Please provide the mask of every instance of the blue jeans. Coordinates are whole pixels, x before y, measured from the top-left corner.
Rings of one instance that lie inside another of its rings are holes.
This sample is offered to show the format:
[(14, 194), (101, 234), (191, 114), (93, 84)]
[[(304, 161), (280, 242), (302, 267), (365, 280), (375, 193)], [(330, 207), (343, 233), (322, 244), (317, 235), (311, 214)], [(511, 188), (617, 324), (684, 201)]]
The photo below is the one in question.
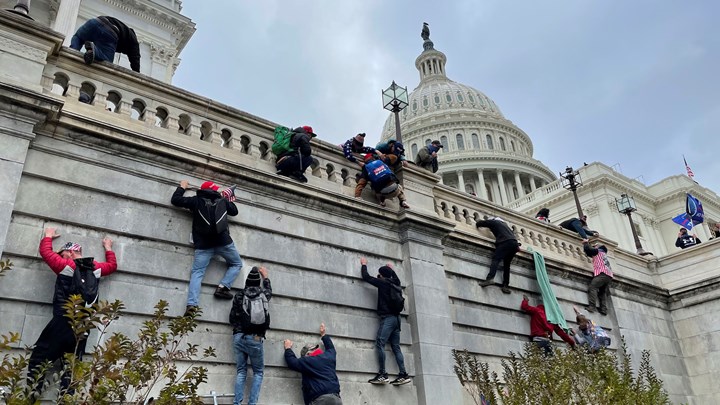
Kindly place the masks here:
[(248, 404), (253, 405), (257, 404), (260, 393), (263, 378), (264, 362), (264, 352), (262, 340), (255, 340), (255, 335), (244, 335), (240, 333), (233, 334), (233, 344), (234, 352), (236, 356), (237, 372), (235, 387), (235, 392), (234, 405), (241, 405), (244, 394), (244, 388), (247, 375), (247, 362), (249, 357), (253, 371), (253, 377)]
[(199, 297), (201, 285), (203, 279), (208, 265), (213, 256), (218, 255), (222, 257), (226, 261), (228, 268), (220, 284), (230, 289), (234, 281), (239, 274), (242, 266), (242, 261), (233, 242), (225, 246), (206, 249), (195, 249), (194, 254), (194, 259), (190, 279), (187, 303), (188, 306), (198, 306)]
[(384, 350), (385, 344), (389, 341), (397, 363), (400, 374), (405, 374), (404, 358), (400, 346), (400, 319), (399, 315), (391, 315), (381, 317), (376, 340), (376, 348), (379, 366), (379, 374), (386, 374), (385, 363), (385, 354)]
[(571, 223), (571, 225), (578, 234), (584, 239), (588, 239), (588, 236), (585, 230), (582, 225), (582, 223), (580, 220), (576, 220)]
[(104, 61), (113, 62), (118, 40), (118, 36), (96, 18), (89, 20), (80, 27), (78, 29), (71, 39), (71, 48), (79, 51), (86, 41), (91, 41), (95, 45), (94, 58), (97, 61)]

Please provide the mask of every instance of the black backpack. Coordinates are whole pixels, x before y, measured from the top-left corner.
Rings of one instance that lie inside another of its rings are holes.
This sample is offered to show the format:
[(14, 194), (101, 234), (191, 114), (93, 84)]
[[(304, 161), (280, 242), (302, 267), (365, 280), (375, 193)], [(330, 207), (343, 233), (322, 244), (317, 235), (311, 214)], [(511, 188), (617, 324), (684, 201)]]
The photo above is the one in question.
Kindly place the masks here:
[(228, 230), (227, 205), (225, 198), (218, 198), (214, 200), (202, 198), (198, 213), (202, 219), (197, 230), (204, 235), (219, 235)]
[(389, 282), (390, 287), (388, 307), (392, 314), (396, 315), (401, 313), (403, 311), (404, 307), (405, 300), (401, 286)]
[(76, 267), (73, 275), (72, 290), (71, 294), (77, 294), (81, 295), (87, 305), (95, 304), (99, 296), (99, 277), (96, 277), (95, 272), (96, 271), (93, 257), (74, 259)]

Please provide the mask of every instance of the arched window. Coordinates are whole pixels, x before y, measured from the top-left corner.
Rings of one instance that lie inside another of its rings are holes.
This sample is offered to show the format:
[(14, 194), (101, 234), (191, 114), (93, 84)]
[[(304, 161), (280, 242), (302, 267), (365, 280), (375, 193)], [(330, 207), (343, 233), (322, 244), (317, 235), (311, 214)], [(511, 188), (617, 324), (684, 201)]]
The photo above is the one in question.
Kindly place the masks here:
[(516, 148), (514, 143), (515, 142), (511, 140), (510, 143), (512, 152), (516, 152)]
[(113, 91), (109, 91), (106, 100), (106, 110), (108, 111), (115, 112), (119, 113), (120, 109), (120, 102), (122, 97), (120, 93)]
[(503, 137), (500, 137), (499, 140), (501, 150), (506, 151), (506, 146), (505, 141)]
[(459, 150), (465, 150), (463, 137), (461, 134), (457, 134), (456, 137), (456, 141), (458, 149)]
[(89, 82), (82, 82), (80, 89), (79, 101), (87, 104), (91, 104), (93, 102), (96, 90), (95, 85)]
[(471, 136), (472, 141), (472, 145), (474, 149), (480, 149), (480, 147), (479, 138), (477, 134), (473, 133)]
[(201, 140), (210, 141), (212, 132), (212, 124), (211, 124), (207, 121), (203, 121), (201, 122), (200, 131), (201, 133), (200, 138)]
[(431, 144), (432, 140), (428, 138), (428, 139), (425, 140), (425, 145), (428, 146)]
[(415, 143), (414, 142), (411, 146), (411, 154), (413, 158), (417, 155), (418, 151), (418, 145)]
[(493, 202), (494, 202), (493, 194), (492, 193), (492, 189), (489, 184), (484, 187), (486, 188), (486, 192), (488, 199), (488, 201)]
[(474, 187), (472, 184), (466, 184), (465, 187), (465, 191), (469, 194), (476, 195)]
[(443, 150), (449, 151), (450, 149), (448, 144), (448, 140), (446, 136), (442, 136), (440, 140), (442, 145), (443, 145)]
[(167, 119), (169, 114), (167, 110), (166, 109), (162, 107), (158, 107), (156, 110), (155, 121), (155, 126), (165, 128), (167, 128)]
[(63, 96), (65, 95), (68, 88), (69, 82), (69, 78), (65, 74), (57, 72), (55, 76), (51, 90), (52, 93), (57, 94)]
[(131, 109), (130, 115), (132, 119), (141, 120), (143, 120), (146, 107), (145, 102), (139, 99), (135, 99), (132, 104)]
[(228, 148), (229, 148), (233, 145), (231, 144), (232, 138), (232, 132), (228, 129), (226, 128), (221, 130), (221, 147)]
[(178, 122), (178, 132), (183, 134), (187, 134), (189, 130), (191, 122), (191, 118), (187, 115), (182, 113), (179, 117)]
[(486, 141), (488, 149), (492, 150), (493, 148), (494, 150), (493, 141), (491, 135), (487, 134), (486, 137)]

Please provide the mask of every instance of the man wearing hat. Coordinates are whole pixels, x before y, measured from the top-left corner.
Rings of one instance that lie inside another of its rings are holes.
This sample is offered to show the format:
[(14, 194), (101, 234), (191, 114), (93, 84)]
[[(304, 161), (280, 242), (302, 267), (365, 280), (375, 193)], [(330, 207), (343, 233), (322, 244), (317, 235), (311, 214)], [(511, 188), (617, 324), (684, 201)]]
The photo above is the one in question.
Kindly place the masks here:
[(384, 163), (385, 163), (389, 166), (395, 170), (400, 163), (403, 167), (407, 166), (407, 161), (405, 155), (405, 150), (403, 144), (393, 139), (386, 142), (381, 142), (377, 144), (375, 149), (379, 152), (385, 155)]
[(319, 344), (313, 343), (305, 345), (301, 352), (301, 357), (297, 358), (292, 349), (293, 341), (286, 339), (284, 343), (285, 352), (284, 356), (289, 368), (302, 374), (302, 387), (304, 403), (308, 405), (342, 405), (340, 394), (340, 386), (336, 371), (336, 351), (330, 336), (326, 335), (325, 323), (320, 324), (320, 336), (325, 350), (321, 349)]
[(592, 259), (594, 276), (592, 279), (588, 288), (588, 298), (589, 304), (585, 309), (591, 313), (595, 312), (597, 302), (599, 301), (599, 312), (603, 315), (607, 315), (607, 300), (609, 293), (609, 287), (610, 283), (614, 277), (607, 255), (607, 248), (603, 245), (599, 245), (595, 242), (592, 247), (589, 242), (585, 241), (583, 245), (586, 255)]
[(235, 295), (229, 317), (229, 321), (233, 328), (233, 347), (236, 358), (237, 372), (236, 376), (234, 405), (240, 405), (243, 401), (248, 361), (249, 359), (254, 373), (249, 396), (248, 405), (254, 405), (258, 403), (264, 372), (264, 349), (263, 344), (266, 332), (270, 324), (270, 318), (268, 310), (268, 303), (272, 296), (272, 290), (267, 269), (263, 267), (253, 267), (246, 278), (245, 287)]
[(375, 149), (371, 147), (365, 147), (364, 142), (366, 135), (365, 133), (359, 133), (345, 142), (342, 147), (345, 158), (351, 162), (356, 163), (362, 168), (365, 164), (363, 159), (357, 159), (355, 154), (365, 154), (369, 153), (373, 154), (377, 153)]
[(429, 144), (419, 150), (415, 160), (416, 165), (421, 167), (434, 173), (438, 170), (437, 154), (443, 147), (442, 143), (438, 140), (434, 140)]
[[(80, 358), (85, 350), (85, 339), (78, 343), (68, 320), (65, 316), (66, 311), (64, 306), (71, 295), (79, 293), (74, 282), (74, 274), (79, 262), (83, 259), (82, 252), (82, 248), (78, 243), (68, 242), (58, 251), (54, 252), (52, 246), (52, 241), (60, 236), (54, 228), (50, 227), (45, 229), (39, 248), (39, 252), (42, 258), (52, 271), (57, 275), (53, 300), (53, 317), (41, 333), (34, 347), (28, 363), (28, 381), (34, 381), (41, 365), (47, 361), (52, 362), (63, 358), (65, 354), (75, 352), (77, 347), (76, 355)], [(83, 260), (95, 268), (93, 273), (97, 279), (111, 274), (118, 268), (115, 254), (112, 250), (112, 240), (106, 237), (101, 241), (105, 252), (106, 262), (97, 262), (88, 257)], [(38, 391), (41, 390), (43, 377), (38, 378)], [(62, 379), (63, 387), (67, 388), (68, 380)]]
[(290, 141), (291, 150), (283, 153), (277, 157), (276, 163), (276, 167), (278, 174), (296, 179), (302, 183), (306, 183), (308, 180), (304, 174), (305, 170), (312, 164), (311, 148), (310, 143), (311, 138), (317, 136), (313, 131), (312, 127), (308, 126), (304, 126), (293, 129)]
[[(400, 287), (400, 281), (390, 264), (380, 267), (377, 278), (369, 275), (367, 269), (367, 262), (366, 258), (360, 258), (362, 279), (378, 288), (377, 301), (377, 313), (380, 319), (376, 340), (376, 352), (378, 357), (379, 369), (378, 374), (367, 382), (374, 384), (385, 384), (389, 382), (393, 385), (402, 385), (411, 382), (411, 377), (407, 374), (404, 363), (404, 358), (400, 346), (400, 311), (394, 311), (391, 306), (391, 284)], [(394, 380), (390, 382), (385, 366), (385, 345), (389, 341), (399, 369), (399, 376)]]
[(185, 315), (190, 315), (196, 311), (199, 305), (199, 300), (201, 284), (210, 261), (215, 255), (221, 256), (226, 261), (228, 268), (223, 278), (218, 285), (214, 293), (215, 297), (221, 299), (233, 299), (230, 288), (240, 272), (242, 265), (242, 261), (229, 232), (227, 216), (235, 216), (239, 213), (236, 205), (218, 192), (219, 186), (210, 181), (204, 181), (195, 196), (187, 197), (183, 196), (189, 185), (188, 180), (182, 180), (172, 196), (171, 202), (174, 206), (186, 208), (191, 211), (193, 216), (192, 231), (192, 238), (195, 250), (188, 291), (187, 305)]

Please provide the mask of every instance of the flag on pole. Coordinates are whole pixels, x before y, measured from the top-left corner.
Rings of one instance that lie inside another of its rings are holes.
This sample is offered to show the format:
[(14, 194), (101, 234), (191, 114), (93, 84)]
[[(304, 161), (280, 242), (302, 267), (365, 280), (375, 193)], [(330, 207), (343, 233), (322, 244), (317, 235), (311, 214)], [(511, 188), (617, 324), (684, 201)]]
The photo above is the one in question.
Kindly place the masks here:
[(690, 224), (690, 220), (685, 212), (671, 219), (673, 220), (672, 221), (681, 226), (689, 230), (690, 232), (692, 229), (692, 225)]
[(694, 174), (690, 167), (689, 166), (683, 154), (683, 158), (688, 177), (689, 177), (694, 180)]

